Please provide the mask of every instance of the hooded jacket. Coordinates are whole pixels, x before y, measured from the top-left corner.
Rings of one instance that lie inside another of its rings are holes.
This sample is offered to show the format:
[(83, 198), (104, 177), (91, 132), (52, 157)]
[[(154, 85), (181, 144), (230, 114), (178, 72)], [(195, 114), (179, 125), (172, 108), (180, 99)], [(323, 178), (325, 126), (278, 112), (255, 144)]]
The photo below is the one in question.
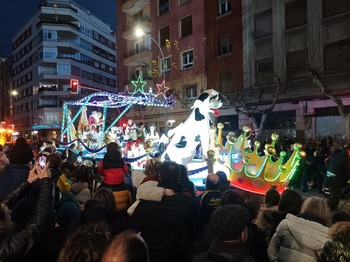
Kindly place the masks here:
[(291, 214), (287, 214), (286, 219), (282, 220), (278, 226), (275, 233), (271, 239), (268, 248), (268, 254), (270, 261), (301, 261), (306, 262), (317, 261), (317, 257), (316, 253), (320, 253), (326, 241), (329, 240), (328, 233), (329, 228), (322, 225), (316, 222), (311, 221), (295, 216)]
[(124, 175), (128, 172), (128, 168), (124, 160), (124, 159), (119, 156), (112, 154), (115, 152), (107, 152), (104, 157), (100, 162), (98, 168), (98, 174), (104, 178), (103, 183), (107, 185), (119, 185), (124, 183)]

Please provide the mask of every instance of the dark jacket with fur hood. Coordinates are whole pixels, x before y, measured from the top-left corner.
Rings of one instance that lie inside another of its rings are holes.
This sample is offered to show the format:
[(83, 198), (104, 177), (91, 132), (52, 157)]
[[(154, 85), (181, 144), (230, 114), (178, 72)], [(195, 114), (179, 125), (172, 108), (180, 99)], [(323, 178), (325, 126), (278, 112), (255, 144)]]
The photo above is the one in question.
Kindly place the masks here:
[(320, 256), (320, 260), (324, 262), (328, 262), (332, 261), (343, 262), (350, 261), (350, 222), (338, 222), (333, 225), (330, 229), (329, 234), (332, 240), (327, 241), (324, 246), (324, 248)]

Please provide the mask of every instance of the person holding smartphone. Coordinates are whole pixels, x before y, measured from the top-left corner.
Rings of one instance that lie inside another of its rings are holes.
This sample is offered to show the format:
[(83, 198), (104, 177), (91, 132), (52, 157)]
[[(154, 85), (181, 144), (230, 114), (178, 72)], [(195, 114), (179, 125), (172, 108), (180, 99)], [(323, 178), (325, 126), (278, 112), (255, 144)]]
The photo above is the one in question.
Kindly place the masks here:
[(0, 235), (0, 261), (49, 261), (50, 254), (49, 253), (51, 243), (50, 241), (54, 228), (53, 213), (53, 193), (54, 189), (51, 177), (51, 173), (49, 167), (49, 161), (42, 170), (39, 165), (35, 165), (30, 171), (27, 180), (24, 181), (16, 188), (12, 192), (1, 205), (1, 210), (5, 215), (3, 220), (4, 226), (3, 234)]

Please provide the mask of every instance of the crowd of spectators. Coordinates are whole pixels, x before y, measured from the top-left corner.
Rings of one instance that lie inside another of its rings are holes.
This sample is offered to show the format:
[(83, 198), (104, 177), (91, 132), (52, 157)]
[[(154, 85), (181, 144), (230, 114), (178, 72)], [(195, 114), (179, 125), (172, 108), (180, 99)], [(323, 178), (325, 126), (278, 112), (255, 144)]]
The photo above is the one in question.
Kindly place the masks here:
[[(93, 162), (91, 167), (78, 160), (78, 153), (73, 146), (60, 154), (53, 145), (43, 146), (35, 157), (24, 138), (18, 138), (15, 144), (7, 152), (0, 147), (0, 261), (123, 261), (127, 262), (138, 261), (280, 261), (350, 261), (350, 214), (337, 208), (349, 175), (349, 152), (346, 146), (319, 158), (318, 150), (310, 149), (311, 158), (306, 158), (301, 166), (300, 179), (295, 181), (294, 186), (311, 187), (311, 182), (319, 183), (317, 178), (306, 174), (306, 185), (303, 180), (304, 172), (316, 172), (316, 163), (324, 162), (321, 192), (326, 186), (331, 194), (328, 200), (315, 196), (304, 198), (291, 187), (280, 194), (274, 187), (268, 190), (261, 205), (245, 198), (243, 192), (231, 185), (223, 171), (208, 174), (204, 191), (199, 191), (189, 179), (187, 168), (175, 162), (150, 159), (146, 161), (144, 170), (132, 170), (122, 158), (117, 143), (109, 144), (104, 158), (98, 163)], [(307, 171), (305, 165), (315, 165)], [(40, 164), (44, 156), (46, 163)]]

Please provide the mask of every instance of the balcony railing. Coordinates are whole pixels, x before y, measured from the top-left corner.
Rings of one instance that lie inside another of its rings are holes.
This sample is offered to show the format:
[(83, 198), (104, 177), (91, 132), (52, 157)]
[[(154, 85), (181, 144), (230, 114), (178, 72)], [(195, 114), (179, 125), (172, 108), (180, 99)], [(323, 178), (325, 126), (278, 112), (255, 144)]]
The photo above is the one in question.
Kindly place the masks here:
[(131, 50), (128, 51), (130, 52), (127, 52), (127, 54), (125, 58), (129, 57), (142, 52), (145, 51), (151, 51), (151, 46), (149, 45), (144, 45), (146, 46), (137, 47), (139, 48), (134, 48)]

